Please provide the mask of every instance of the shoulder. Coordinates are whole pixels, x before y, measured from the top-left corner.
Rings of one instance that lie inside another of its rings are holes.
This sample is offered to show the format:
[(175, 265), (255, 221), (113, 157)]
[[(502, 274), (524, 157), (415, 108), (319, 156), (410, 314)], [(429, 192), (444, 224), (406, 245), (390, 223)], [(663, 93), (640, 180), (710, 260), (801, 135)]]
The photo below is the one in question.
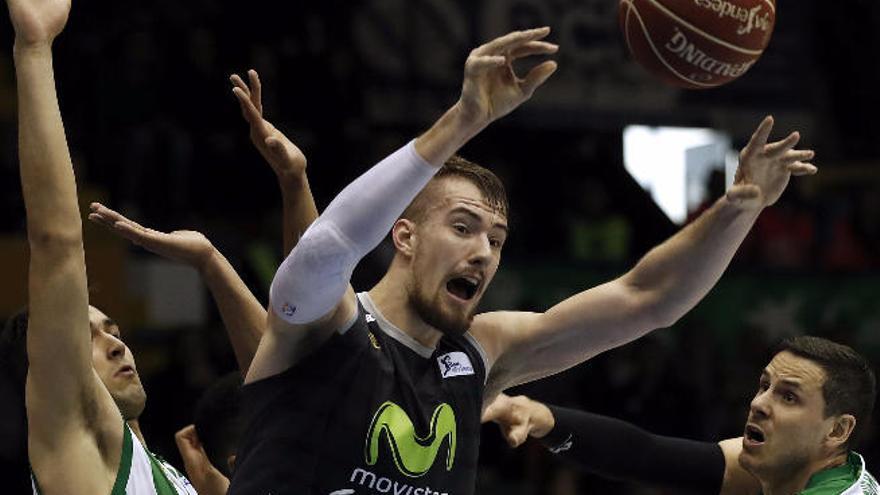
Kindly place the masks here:
[[(39, 416), (29, 412), (29, 447), (28, 455), (33, 475), (39, 486), (46, 493), (109, 493), (119, 472), (125, 449), (126, 426), (114, 403), (109, 407), (99, 399), (88, 403), (87, 408), (93, 409), (84, 415), (87, 419), (72, 418), (64, 423), (53, 425), (40, 421)], [(102, 392), (109, 398), (109, 393), (101, 387)]]
[(529, 328), (539, 324), (541, 313), (513, 311), (496, 311), (476, 315), (468, 333), (477, 341), (485, 352), (490, 365), (494, 364), (509, 348), (515, 345), (518, 339), (522, 338), (529, 333)]

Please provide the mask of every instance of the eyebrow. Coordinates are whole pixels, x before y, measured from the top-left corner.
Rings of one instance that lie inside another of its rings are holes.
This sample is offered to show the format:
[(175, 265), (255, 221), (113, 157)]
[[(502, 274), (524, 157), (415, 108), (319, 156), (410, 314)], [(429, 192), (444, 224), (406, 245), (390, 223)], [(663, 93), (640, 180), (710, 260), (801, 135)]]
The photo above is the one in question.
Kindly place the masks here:
[(800, 382), (798, 381), (793, 380), (789, 379), (780, 379), (779, 382), (792, 388), (800, 390), (802, 387)]
[[(480, 223), (484, 222), (483, 218), (468, 208), (463, 206), (458, 206), (451, 211), (450, 215), (460, 214), (464, 214), (470, 217), (474, 220)], [(499, 228), (506, 233), (510, 232), (506, 224), (500, 222), (496, 222), (491, 226), (494, 228)]]
[[(799, 390), (802, 389), (802, 384), (800, 381), (791, 379), (783, 378), (785, 379), (779, 379), (778, 382), (785, 385)], [(765, 369), (762, 373), (760, 379), (770, 379), (770, 373)]]

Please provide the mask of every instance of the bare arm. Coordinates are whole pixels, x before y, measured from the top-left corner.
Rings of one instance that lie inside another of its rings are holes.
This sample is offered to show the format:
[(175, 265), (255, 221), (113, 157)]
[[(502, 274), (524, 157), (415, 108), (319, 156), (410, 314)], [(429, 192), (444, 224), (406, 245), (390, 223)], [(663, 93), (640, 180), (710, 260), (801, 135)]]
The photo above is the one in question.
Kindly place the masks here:
[(93, 369), (86, 271), (75, 180), (56, 93), (51, 45), (66, 23), (70, 7), (69, 0), (7, 0), (16, 35), (14, 53), (17, 78), (19, 119), (19, 158), (30, 251), (29, 272), (29, 317), (27, 339), (29, 366), (26, 391), (30, 464), (46, 492), (60, 493), (67, 489), (97, 493), (110, 487), (121, 448), (122, 418)]
[(793, 150), (800, 136), (794, 132), (784, 140), (767, 144), (773, 120), (766, 118), (742, 153), (738, 177), (734, 187), (709, 210), (668, 240), (650, 251), (632, 270), (615, 280), (578, 294), (539, 314), (493, 313), (482, 315), (475, 320), (474, 333), (497, 363), (490, 376), (490, 391), (494, 393), (512, 385), (537, 379), (573, 366), (603, 351), (625, 344), (657, 328), (670, 326), (694, 306), (717, 282), (762, 209), (776, 202), (788, 183), (790, 176), (815, 173), (815, 167), (800, 161), (812, 158), (814, 152)]
[[(243, 377), (247, 373), (267, 324), (267, 313), (225, 257), (202, 233), (191, 231), (178, 231), (166, 233), (147, 228), (98, 203), (92, 203), (89, 219), (160, 256), (187, 264), (198, 270), (209, 290), (221, 316)], [(305, 173), (306, 159), (300, 150), (282, 133), (262, 117), (261, 86), (257, 72), (250, 70), (251, 88), (235, 74), (231, 79), (244, 116), (250, 125), (251, 140), (278, 176), (284, 202), (284, 220), (283, 230), (285, 254), (290, 251), (306, 228), (318, 216)]]
[(221, 316), (242, 374), (246, 374), (266, 326), (266, 311), (241, 279), (228, 261), (203, 234), (192, 231), (178, 231), (166, 233), (147, 228), (98, 203), (92, 203), (89, 219), (105, 227), (129, 241), (165, 258), (186, 264), (198, 270), (209, 290)]
[(210, 461), (198, 437), (195, 426), (191, 424), (178, 431), (175, 435), (175, 440), (189, 478), (199, 495), (223, 495), (227, 493), (230, 482)]
[[(29, 295), (30, 313), (27, 344), (29, 359), (28, 400), (30, 420), (38, 420), (31, 432), (46, 440), (51, 425), (76, 419), (72, 414), (85, 391), (89, 391), (94, 385), (91, 359), (87, 284), (76, 185), (55, 89), (51, 44), (66, 22), (69, 4), (42, 5), (22, 0), (8, 3), (16, 33), (14, 53), (18, 88), (20, 172), (27, 217), (27, 229), (31, 254), (29, 268)], [(47, 407), (50, 401), (58, 406)]]
[(254, 70), (248, 70), (250, 86), (243, 81), (236, 73), (229, 78), (234, 86), (233, 92), (240, 104), (243, 117), (249, 123), (251, 141), (276, 174), (281, 189), (283, 212), (283, 223), (282, 227), (284, 255), (288, 255), (308, 227), (318, 216), (317, 208), (310, 188), (306, 171), (307, 160), (303, 152), (270, 122), (264, 118), (262, 103), (262, 88), (258, 73)]

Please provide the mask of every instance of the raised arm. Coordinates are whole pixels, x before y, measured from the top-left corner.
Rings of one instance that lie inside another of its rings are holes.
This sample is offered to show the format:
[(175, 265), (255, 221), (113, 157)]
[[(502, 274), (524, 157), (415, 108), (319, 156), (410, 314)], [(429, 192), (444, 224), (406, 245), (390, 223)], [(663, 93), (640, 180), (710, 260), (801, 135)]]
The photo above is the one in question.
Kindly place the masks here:
[(483, 420), (497, 422), (509, 446), (518, 447), (529, 437), (536, 438), (553, 453), (587, 471), (603, 477), (647, 484), (672, 487), (685, 492), (728, 495), (755, 495), (761, 490), (758, 482), (740, 468), (734, 455), (736, 442), (741, 446), (741, 439), (732, 439), (717, 443), (696, 441), (653, 434), (624, 421), (583, 411), (543, 404), (524, 396), (512, 397), (501, 395), (484, 411)]
[(465, 65), (465, 75), (461, 98), (428, 131), (375, 166), (343, 190), (306, 232), (275, 275), (270, 296), (270, 332), (261, 344), (257, 359), (261, 368), (248, 377), (248, 381), (280, 372), (325, 342), (333, 332), (352, 320), (356, 312), (356, 302), (349, 280), (355, 265), (386, 236), (394, 222), (445, 161), (470, 139), (493, 121), (508, 113), (530, 97), (536, 88), (550, 76), (556, 67), (554, 62), (545, 62), (535, 67), (521, 80), (512, 70), (512, 61), (528, 55), (554, 53), (557, 46), (540, 41), (550, 32), (547, 28), (512, 33), (492, 41), (472, 51)]
[[(242, 376), (246, 375), (267, 324), (267, 313), (228, 261), (202, 233), (184, 230), (167, 233), (144, 227), (100, 203), (92, 203), (89, 219), (140, 246), (162, 257), (189, 265), (197, 270), (206, 284), (219, 311), (235, 354)], [(262, 89), (258, 74), (249, 70), (250, 88), (237, 74), (230, 77), (245, 120), (249, 123), (251, 141), (276, 174), (282, 193), (284, 214), (283, 233), (285, 254), (289, 253), (307, 227), (318, 216), (306, 175), (306, 158), (296, 145), (264, 118), (261, 97)]]
[(632, 270), (615, 280), (578, 294), (561, 302), (544, 313), (491, 313), (479, 316), (475, 321), (474, 332), (497, 362), (490, 377), (490, 395), (510, 386), (540, 378), (564, 370), (606, 350), (625, 344), (657, 328), (670, 326), (694, 306), (717, 282), (762, 209), (775, 203), (786, 187), (791, 175), (815, 174), (816, 168), (805, 161), (813, 158), (813, 151), (793, 149), (799, 139), (798, 133), (793, 133), (783, 140), (766, 144), (774, 121), (769, 117), (762, 122), (741, 154), (740, 164), (734, 186), (706, 212), (671, 238), (649, 252)]
[[(97, 452), (94, 433), (102, 428), (88, 429), (84, 426), (100, 420), (101, 426), (110, 427), (121, 440), (122, 420), (110, 396), (93, 370), (86, 271), (75, 180), (55, 89), (51, 45), (66, 23), (70, 7), (70, 0), (8, 0), (7, 4), (16, 34), (14, 52), (17, 79), (19, 124), (19, 158), (30, 251), (29, 272), (29, 317), (27, 339), (29, 366), (26, 394), (31, 466), (47, 485), (84, 483), (88, 486), (102, 486), (95, 462), (108, 462), (107, 451)], [(82, 478), (77, 469), (88, 465), (94, 474), (92, 479)], [(55, 466), (60, 458), (66, 462), (61, 473)], [(108, 421), (115, 414), (118, 422)]]
[(307, 160), (301, 150), (270, 122), (264, 118), (262, 102), (262, 88), (258, 73), (254, 70), (248, 70), (250, 86), (243, 81), (236, 73), (229, 77), (234, 87), (233, 92), (239, 102), (243, 117), (249, 124), (251, 141), (276, 174), (281, 191), (283, 211), (282, 227), (284, 255), (288, 255), (308, 227), (319, 216), (309, 184), (306, 169)]
[(266, 326), (266, 311), (242, 280), (228, 261), (203, 234), (193, 231), (177, 231), (166, 233), (144, 227), (100, 203), (92, 203), (89, 219), (107, 228), (118, 235), (162, 257), (188, 265), (197, 270), (208, 288), (221, 316), (242, 374), (246, 374)]
[(51, 44), (64, 27), (70, 6), (68, 1), (45, 1), (9, 0), (7, 4), (16, 32), (14, 51), (18, 94), (20, 171), (27, 218), (27, 228), (30, 251), (29, 274), (29, 303), (30, 311), (27, 340), (29, 371), (27, 396), (29, 417), (37, 425), (31, 427), (32, 438), (47, 439), (52, 435), (43, 429), (55, 424), (78, 419), (71, 414), (79, 403), (84, 390), (94, 385), (91, 357), (87, 286), (81, 226), (74, 175), (56, 94)]

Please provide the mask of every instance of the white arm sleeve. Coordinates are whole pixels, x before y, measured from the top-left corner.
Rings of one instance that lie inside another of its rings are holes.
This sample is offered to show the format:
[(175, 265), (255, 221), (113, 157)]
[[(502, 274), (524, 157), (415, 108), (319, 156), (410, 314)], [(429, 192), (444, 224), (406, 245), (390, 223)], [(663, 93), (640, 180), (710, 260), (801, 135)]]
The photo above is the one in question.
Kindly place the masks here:
[(276, 272), (270, 290), (270, 304), (276, 314), (288, 323), (301, 324), (313, 322), (329, 313), (340, 301), (348, 286), (352, 272), (359, 261), (379, 244), (405, 209), (439, 169), (424, 160), (415, 150), (414, 141), (384, 159), (350, 184), (334, 199), (324, 212), (306, 231), (298, 243)]

